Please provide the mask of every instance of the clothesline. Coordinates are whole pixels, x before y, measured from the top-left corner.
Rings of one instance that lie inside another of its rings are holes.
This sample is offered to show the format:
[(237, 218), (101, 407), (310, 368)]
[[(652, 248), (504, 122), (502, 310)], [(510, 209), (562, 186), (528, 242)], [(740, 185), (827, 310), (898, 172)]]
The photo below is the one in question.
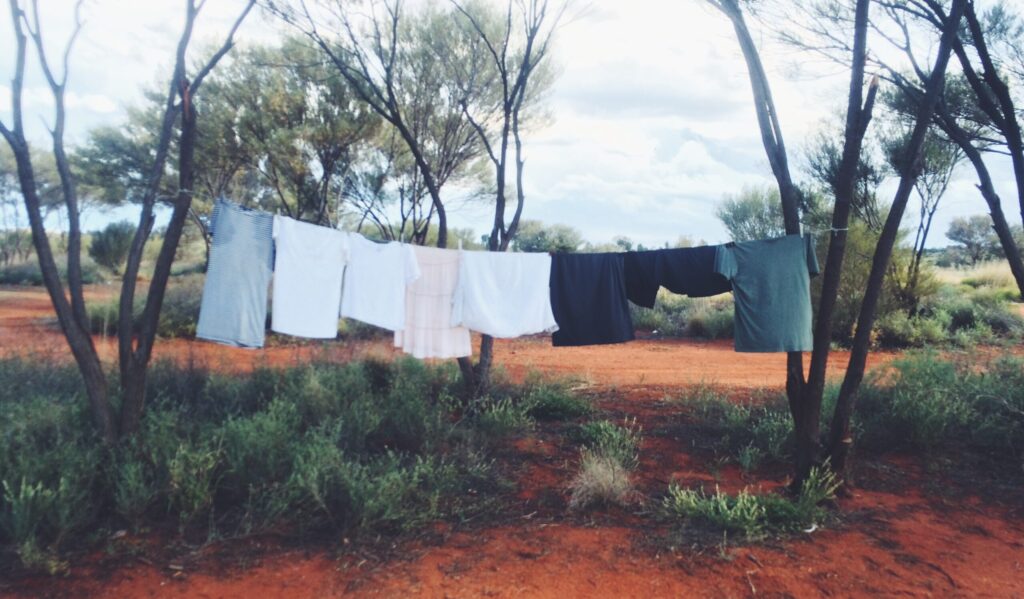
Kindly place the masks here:
[(336, 338), (339, 317), (350, 318), (393, 331), (395, 346), (421, 359), (471, 356), (470, 331), (503, 338), (551, 332), (555, 347), (626, 342), (635, 337), (628, 303), (653, 308), (659, 288), (697, 298), (733, 291), (735, 311), (735, 344), (737, 351), (806, 351), (811, 346), (809, 277), (818, 271), (810, 235), (711, 246), (596, 254), (468, 251), (433, 248), (396, 242), (376, 243), (359, 234), (306, 223), (217, 200), (211, 222), (213, 239), (197, 330), (198, 338), (245, 347), (262, 348), (266, 330), (268, 287), (272, 287), (271, 331), (310, 338)]

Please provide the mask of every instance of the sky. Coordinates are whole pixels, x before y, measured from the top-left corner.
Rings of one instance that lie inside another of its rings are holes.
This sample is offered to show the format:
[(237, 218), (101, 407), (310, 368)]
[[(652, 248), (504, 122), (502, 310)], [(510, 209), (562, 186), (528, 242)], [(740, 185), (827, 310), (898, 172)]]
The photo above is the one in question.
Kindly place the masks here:
[[(549, 98), (550, 123), (525, 135), (525, 218), (573, 225), (591, 242), (606, 242), (621, 235), (648, 246), (660, 246), (685, 236), (695, 242), (727, 242), (728, 234), (715, 215), (715, 207), (727, 195), (739, 193), (744, 187), (774, 184), (757, 127), (746, 68), (729, 21), (699, 0), (594, 0), (558, 31), (553, 57), (560, 73)], [(170, 65), (183, 17), (183, 2), (167, 0), (86, 0), (83, 15), (85, 24), (73, 55), (67, 99), (69, 141), (82, 140), (90, 127), (121, 122), (127, 107), (140, 102), (142, 89), (158, 84)], [(812, 135), (845, 106), (847, 75), (834, 66), (815, 61), (775, 42), (773, 33), (752, 22), (769, 75), (796, 178), (801, 181), (801, 152)], [(960, 170), (938, 213), (932, 230), (944, 232), (953, 217), (987, 212), (969, 169)], [(43, 79), (31, 69), (24, 94), (30, 138), (46, 144), (44, 124), (52, 120), (53, 105)], [(239, 0), (208, 0), (197, 25), (196, 39), (212, 44), (223, 38), (243, 3)], [(43, 26), (54, 58), (73, 25), (73, 0), (41, 0)], [(14, 44), (6, 10), (0, 18), (0, 118), (9, 123)], [(286, 30), (271, 18), (257, 13), (244, 24), (239, 37), (240, 44), (273, 42)], [(450, 225), (485, 232), (491, 219), (489, 205), (460, 204), (450, 215)], [(1002, 198), (1015, 198), (1011, 171), (1006, 161), (993, 160), (991, 167)], [(109, 220), (135, 216), (138, 208), (126, 207), (111, 213), (87, 212), (84, 228), (97, 228)], [(903, 226), (916, 226), (916, 208), (912, 203)], [(1003, 209), (1012, 216), (1019, 212), (1014, 203), (1006, 202)], [(929, 245), (944, 246), (948, 241), (934, 234)], [(881, 189), (891, 199), (893, 183)]]

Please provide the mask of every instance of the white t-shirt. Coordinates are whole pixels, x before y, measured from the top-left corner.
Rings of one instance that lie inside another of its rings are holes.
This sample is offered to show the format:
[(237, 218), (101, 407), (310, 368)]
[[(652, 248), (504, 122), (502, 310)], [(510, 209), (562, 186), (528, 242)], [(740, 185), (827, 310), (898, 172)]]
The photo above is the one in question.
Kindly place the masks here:
[(558, 329), (551, 307), (550, 288), (551, 257), (544, 253), (519, 253), (476, 251), (462, 251), (461, 256), (459, 278), (453, 302), (452, 325), (461, 325), (471, 330), (501, 338), (508, 338), (545, 332), (552, 332)]
[(389, 330), (397, 331), (405, 329), (406, 301), (406, 286), (417, 279), (420, 273), (412, 247), (398, 242), (375, 243), (356, 233), (349, 233), (349, 259), (345, 274), (341, 303), (341, 316), (354, 319)]
[(337, 337), (339, 308), (344, 268), (348, 254), (348, 237), (343, 231), (302, 222), (284, 216), (274, 216), (273, 232), (276, 243), (275, 268), (273, 278), (272, 328), (276, 332), (305, 337), (331, 339)]

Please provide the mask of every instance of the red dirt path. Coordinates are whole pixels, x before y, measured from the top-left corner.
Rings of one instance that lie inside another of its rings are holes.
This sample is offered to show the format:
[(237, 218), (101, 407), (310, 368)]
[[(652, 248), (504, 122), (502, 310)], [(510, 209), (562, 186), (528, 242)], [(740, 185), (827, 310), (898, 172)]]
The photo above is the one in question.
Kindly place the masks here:
[[(253, 539), (199, 547), (167, 563), (129, 560), (112, 565), (100, 555), (76, 561), (66, 578), (33, 578), (0, 584), (0, 595), (68, 597), (333, 597), (337, 596), (428, 597), (790, 597), (835, 596), (1024, 597), (1024, 525), (1021, 502), (1006, 504), (973, 496), (920, 465), (915, 457), (872, 461), (869, 485), (839, 503), (846, 525), (764, 545), (699, 549), (686, 544), (673, 549), (651, 521), (623, 511), (570, 512), (565, 488), (575, 469), (574, 448), (557, 435), (542, 429), (511, 444), (517, 457), (518, 501), (500, 524), (461, 527), (439, 524), (435, 534), (399, 543), (384, 559), (358, 550), (290, 549)], [(760, 473), (747, 479), (734, 465), (716, 468), (707, 455), (691, 448), (685, 433), (686, 409), (662, 399), (686, 384), (707, 383), (729, 388), (780, 387), (784, 377), (784, 356), (735, 354), (727, 343), (652, 340), (617, 346), (572, 349), (552, 348), (541, 338), (498, 343), (496, 359), (516, 376), (530, 369), (587, 377), (602, 409), (613, 417), (636, 416), (646, 433), (635, 484), (643, 497), (657, 496), (671, 480), (733, 491), (746, 486), (769, 488), (784, 484), (784, 473)], [(283, 364), (317, 355), (340, 360), (367, 353), (390, 355), (392, 351), (385, 342), (274, 347), (258, 353), (181, 340), (157, 343), (157, 356), (200, 360), (227, 370), (245, 370), (257, 364)], [(52, 319), (45, 294), (36, 289), (0, 289), (0, 351), (67, 355), (61, 337), (45, 319)], [(98, 340), (107, 359), (116, 350), (109, 341)], [(125, 538), (123, 545), (155, 541)], [(843, 366), (844, 356), (837, 353), (831, 362)], [(872, 364), (892, 358), (882, 354)]]

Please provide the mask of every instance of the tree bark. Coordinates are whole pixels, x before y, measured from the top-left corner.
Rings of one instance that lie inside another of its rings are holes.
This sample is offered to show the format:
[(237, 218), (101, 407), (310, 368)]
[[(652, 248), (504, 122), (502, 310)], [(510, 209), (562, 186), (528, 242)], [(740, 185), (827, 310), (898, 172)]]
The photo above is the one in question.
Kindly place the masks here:
[[(10, 147), (15, 158), (18, 179), (43, 280), (60, 325), (82, 377), (90, 410), (101, 438), (108, 444), (116, 442), (117, 432), (109, 399), (106, 377), (89, 331), (78, 261), (80, 249), (76, 200), (73, 193), (73, 182), (63, 149), (63, 126), (65, 115), (64, 93), (67, 74), (67, 62), (65, 58), (63, 81), (57, 81), (47, 63), (37, 12), (34, 29), (29, 30), (39, 53), (40, 62), (55, 100), (56, 120), (52, 133), (54, 150), (60, 176), (65, 205), (69, 209), (72, 234), (68, 260), (70, 301), (66, 295), (45, 227), (29, 145), (24, 135), (22, 105), (23, 86), (28, 42), (23, 23), (29, 19), (16, 0), (10, 0), (9, 5), (16, 45), (15, 70), (11, 88), (13, 126), (9, 127), (0, 121), (0, 133)], [(66, 52), (70, 50), (81, 24), (77, 22)]]
[[(737, 0), (709, 0), (710, 4), (719, 10), (730, 19), (746, 63), (763, 145), (772, 170), (779, 188), (786, 234), (798, 234), (802, 231), (799, 219), (800, 194), (793, 182), (788, 165), (788, 158), (777, 113), (766, 74), (756, 46), (748, 28)], [(796, 469), (798, 474), (804, 469), (804, 465), (813, 461), (814, 448), (817, 444), (817, 420), (813, 419), (814, 410), (804, 405), (803, 398), (805, 383), (802, 352), (789, 352), (787, 356), (787, 370), (786, 391), (797, 439)]]
[(196, 116), (188, 83), (184, 81), (181, 93), (182, 103), (178, 164), (179, 178), (179, 189), (170, 220), (163, 238), (141, 318), (136, 346), (132, 354), (129, 368), (122, 372), (122, 401), (120, 430), (122, 435), (132, 435), (137, 432), (143, 411), (145, 400), (146, 377), (159, 322), (159, 318), (172, 266), (191, 207), (194, 181), (194, 156), (197, 130)]
[(968, 133), (960, 127), (945, 108), (941, 107), (936, 121), (943, 130), (963, 151), (974, 168), (979, 180), (977, 187), (989, 207), (994, 229), (1001, 245), (1020, 293), (1024, 298), (1024, 261), (1002, 209), (1001, 200), (995, 189), (991, 176), (981, 153), (971, 142)]
[(855, 12), (855, 30), (843, 152), (836, 180), (831, 236), (824, 268), (822, 286), (814, 332), (813, 348), (807, 383), (801, 395), (802, 426), (797, 429), (797, 455), (794, 485), (797, 490), (819, 460), (821, 407), (831, 342), (831, 326), (840, 285), (849, 223), (856, 188), (858, 167), (864, 138), (870, 121), (877, 89), (877, 79), (873, 79), (865, 100), (863, 92), (870, 0), (858, 0)]
[(965, 6), (965, 0), (953, 0), (950, 14), (944, 26), (935, 64), (926, 84), (924, 96), (918, 108), (914, 127), (908, 145), (909, 167), (902, 175), (873, 257), (872, 266), (860, 311), (847, 371), (840, 390), (830, 432), (829, 453), (833, 470), (848, 480), (847, 463), (852, 441), (850, 434), (850, 424), (857, 392), (863, 379), (871, 340), (871, 335), (884, 280), (904, 212), (917, 177), (923, 143), (945, 83), (945, 74), (954, 40)]

